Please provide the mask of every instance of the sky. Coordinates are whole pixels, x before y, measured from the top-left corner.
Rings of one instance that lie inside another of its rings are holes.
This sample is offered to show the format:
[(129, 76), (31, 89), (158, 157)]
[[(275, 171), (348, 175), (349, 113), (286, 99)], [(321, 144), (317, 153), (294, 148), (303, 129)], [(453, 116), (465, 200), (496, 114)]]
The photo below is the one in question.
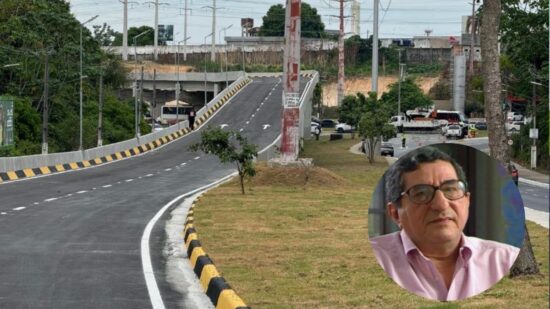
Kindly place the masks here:
[[(425, 0), (421, 1), (411, 0), (379, 0), (379, 38), (409, 38), (415, 36), (424, 36), (427, 29), (432, 30), (431, 36), (460, 36), (462, 16), (471, 15), (472, 4), (466, 0)], [(254, 27), (262, 25), (262, 18), (272, 5), (286, 3), (281, 0), (187, 0), (188, 13), (187, 34), (188, 38), (187, 45), (203, 44), (206, 36), (212, 33), (212, 8), (216, 2), (216, 43), (221, 43), (220, 38), (223, 34), (222, 28), (226, 28), (226, 36), (241, 36), (240, 18), (254, 18)], [(116, 31), (123, 32), (123, 4), (116, 0), (70, 0), (71, 11), (79, 21), (83, 22), (96, 15), (100, 16), (87, 26), (91, 29), (92, 25), (108, 24)], [(185, 0), (157, 0), (159, 4), (159, 24), (173, 24), (175, 40), (180, 41), (184, 39), (184, 14)], [(128, 0), (128, 27), (147, 25), (154, 27), (155, 0), (139, 1)], [(306, 2), (316, 9), (321, 17), (326, 29), (338, 30), (339, 1), (311, 0)], [(360, 36), (364, 38), (373, 33), (373, 0), (360, 0)], [(351, 2), (346, 2), (344, 15), (351, 15)], [(345, 20), (345, 32), (351, 32), (351, 18)], [(207, 42), (212, 41), (208, 37)]]

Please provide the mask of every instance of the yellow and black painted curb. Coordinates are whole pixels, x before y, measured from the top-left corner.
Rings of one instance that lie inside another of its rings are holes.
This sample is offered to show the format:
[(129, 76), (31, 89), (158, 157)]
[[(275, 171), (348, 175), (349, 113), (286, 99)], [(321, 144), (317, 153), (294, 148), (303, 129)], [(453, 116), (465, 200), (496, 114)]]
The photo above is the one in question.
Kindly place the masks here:
[[(29, 168), (21, 170), (10, 171), (4, 172), (0, 172), (0, 183), (54, 173), (85, 168), (141, 154), (154, 149), (179, 138), (191, 132), (190, 128), (185, 128), (143, 145), (90, 160), (86, 160), (79, 162), (74, 162), (49, 166), (45, 166), (36, 168)], [(210, 117), (224, 104), (239, 90), (251, 81), (250, 79), (245, 79), (231, 90), (199, 118), (195, 123), (198, 128), (201, 125)]]
[(219, 273), (210, 257), (205, 253), (199, 240), (198, 241), (197, 233), (194, 227), (194, 208), (199, 197), (193, 203), (188, 213), (184, 229), (184, 240), (190, 262), (194, 272), (197, 276), (206, 294), (217, 309), (250, 309)]

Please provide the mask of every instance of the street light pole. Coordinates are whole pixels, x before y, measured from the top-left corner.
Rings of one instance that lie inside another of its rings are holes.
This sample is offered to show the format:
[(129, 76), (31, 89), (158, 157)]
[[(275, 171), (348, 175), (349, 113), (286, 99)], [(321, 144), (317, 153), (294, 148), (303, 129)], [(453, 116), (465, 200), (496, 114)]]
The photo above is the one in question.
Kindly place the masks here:
[(537, 148), (536, 141), (538, 138), (538, 131), (536, 127), (536, 86), (543, 86), (542, 84), (534, 81), (530, 81), (530, 82), (533, 86), (532, 91), (532, 127), (530, 131), (530, 138), (532, 138), (531, 155), (531, 169), (535, 169), (537, 165)]
[(178, 130), (179, 128), (179, 106), (180, 88), (181, 90), (180, 85), (179, 80), (180, 82), (179, 75), (179, 49), (180, 45), (183, 41), (184, 45), (186, 41), (192, 37), (188, 37), (183, 40), (178, 42), (177, 45), (176, 59), (175, 62), (176, 62), (177, 80), (175, 92), (176, 104), (176, 119), (178, 126)]
[[(204, 106), (208, 105), (207, 104), (207, 76), (206, 72), (207, 68), (206, 64), (207, 58), (207, 54), (205, 51), (204, 68)], [(206, 39), (213, 35), (215, 33), (213, 32), (204, 37), (204, 46), (206, 46)]]
[(79, 120), (80, 125), (79, 136), (79, 150), (83, 150), (83, 89), (82, 91), (83, 85), (83, 55), (82, 32), (83, 26), (90, 22), (96, 19), (99, 15), (97, 15), (80, 24), (80, 93), (79, 116), (80, 122)]
[[(225, 50), (225, 59), (226, 71), (225, 69), (226, 75), (226, 89), (228, 85), (227, 64), (227, 45), (226, 43)], [(234, 25), (232, 24), (228, 26), (221, 29), (220, 32), (220, 36), (219, 34), (220, 40), (220, 46), (221, 44), (221, 33), (223, 30), (224, 34), (224, 39), (226, 36), (226, 30), (232, 27)], [(223, 65), (221, 65), (220, 68), (220, 72), (223, 71)], [(221, 55), (220, 58), (221, 60)]]
[(151, 29), (149, 29), (133, 37), (135, 68), (134, 66), (135, 85), (134, 83), (135, 89), (135, 106), (134, 104), (135, 112), (135, 138), (139, 138), (138, 117), (138, 101), (137, 80), (137, 38), (141, 37), (142, 36), (151, 31)]

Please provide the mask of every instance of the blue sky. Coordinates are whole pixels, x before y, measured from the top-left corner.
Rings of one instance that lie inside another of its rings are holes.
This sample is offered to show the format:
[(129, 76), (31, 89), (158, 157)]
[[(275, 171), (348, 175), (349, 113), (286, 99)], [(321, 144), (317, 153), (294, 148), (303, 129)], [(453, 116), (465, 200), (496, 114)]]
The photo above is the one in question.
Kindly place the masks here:
[[(459, 36), (461, 31), (461, 16), (471, 15), (471, 2), (450, 0), (425, 0), (421, 1), (409, 0), (380, 0), (379, 21), (379, 37), (408, 37), (425, 35), (425, 29), (432, 29), (432, 36)], [(254, 18), (254, 26), (261, 26), (262, 18), (271, 6), (279, 3), (284, 5), (284, 1), (276, 0), (216, 0), (217, 12), (216, 28), (217, 44), (221, 28), (231, 26), (226, 32), (227, 36), (240, 36), (240, 18)], [(78, 20), (82, 22), (96, 15), (100, 15), (92, 24), (100, 24), (104, 22), (110, 25), (114, 30), (122, 32), (123, 18), (123, 4), (116, 0), (71, 0), (71, 10)], [(212, 12), (213, 0), (188, 0), (188, 35), (192, 39), (188, 39), (188, 44), (203, 44), (205, 36), (212, 32)], [(173, 24), (177, 40), (183, 40), (184, 26), (184, 0), (159, 0), (159, 24)], [(128, 27), (145, 25), (154, 26), (154, 0), (136, 1), (129, 5), (128, 14), (129, 18)], [(312, 0), (306, 2), (317, 9), (322, 18), (326, 29), (338, 29), (338, 19), (332, 16), (339, 14), (339, 2), (326, 0)], [(361, 38), (372, 34), (373, 0), (360, 0)], [(346, 19), (345, 32), (351, 31), (351, 20)], [(350, 8), (351, 2), (347, 2), (344, 15), (351, 15)]]

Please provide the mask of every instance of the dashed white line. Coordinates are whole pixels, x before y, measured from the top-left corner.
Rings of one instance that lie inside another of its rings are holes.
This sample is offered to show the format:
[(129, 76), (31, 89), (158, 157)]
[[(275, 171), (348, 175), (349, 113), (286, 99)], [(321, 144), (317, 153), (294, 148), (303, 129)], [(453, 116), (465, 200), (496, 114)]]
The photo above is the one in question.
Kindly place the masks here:
[(39, 205), (39, 202), (34, 202), (33, 205)]
[(126, 179), (125, 182), (131, 182), (135, 179)]
[(13, 208), (13, 211), (19, 211), (24, 209), (27, 207), (22, 207), (24, 206), (20, 207)]
[(167, 169), (164, 169), (164, 171), (170, 171), (173, 169), (169, 168), (165, 168)]
[(246, 125), (250, 124), (249, 123), (249, 121), (246, 121)]
[(44, 202), (49, 202), (54, 201), (58, 199), (56, 196), (55, 198), (53, 198), (45, 199)]
[(0, 215), (7, 215), (7, 213), (5, 212), (1, 212)]
[(145, 175), (145, 177), (151, 177), (154, 175), (152, 174), (149, 174)]
[(81, 191), (76, 192), (76, 194), (81, 194), (89, 192), (86, 190), (81, 190)]
[(184, 166), (188, 163), (183, 162), (185, 163), (181, 163), (180, 166)]
[(108, 188), (113, 186), (110, 184), (106, 185), (101, 186), (104, 188)]
[(241, 132), (245, 129), (243, 128), (242, 128), (238, 131)]
[(196, 160), (200, 159), (200, 156), (196, 157), (193, 159)]

